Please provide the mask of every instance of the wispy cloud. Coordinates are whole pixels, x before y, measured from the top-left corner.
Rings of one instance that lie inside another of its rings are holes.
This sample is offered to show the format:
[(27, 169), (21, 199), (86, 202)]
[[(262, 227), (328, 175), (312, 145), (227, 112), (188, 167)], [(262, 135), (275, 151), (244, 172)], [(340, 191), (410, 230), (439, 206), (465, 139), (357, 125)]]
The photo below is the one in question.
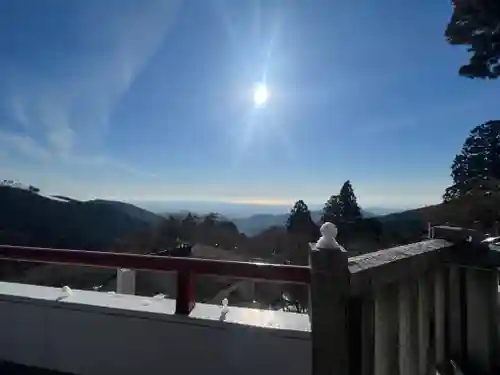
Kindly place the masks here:
[(103, 4), (82, 7), (78, 18), (71, 30), (60, 30), (75, 39), (75, 43), (85, 47), (68, 56), (69, 60), (52, 67), (46, 72), (31, 71), (24, 65), (11, 64), (6, 89), (1, 92), (0, 100), (6, 109), (10, 123), (0, 124), (0, 144), (2, 148), (29, 158), (36, 162), (73, 164), (80, 167), (97, 167), (114, 168), (124, 173), (141, 174), (137, 169), (102, 154), (103, 139), (110, 130), (110, 121), (115, 107), (124, 96), (161, 46), (179, 10), (180, 1), (150, 1), (143, 3), (118, 3), (114, 6)]
[(42, 147), (32, 138), (26, 135), (21, 135), (5, 132), (0, 132), (0, 145), (4, 152), (7, 156), (7, 150), (13, 152), (18, 152), (22, 155), (32, 159), (37, 160), (46, 161), (50, 159), (51, 155), (46, 149)]

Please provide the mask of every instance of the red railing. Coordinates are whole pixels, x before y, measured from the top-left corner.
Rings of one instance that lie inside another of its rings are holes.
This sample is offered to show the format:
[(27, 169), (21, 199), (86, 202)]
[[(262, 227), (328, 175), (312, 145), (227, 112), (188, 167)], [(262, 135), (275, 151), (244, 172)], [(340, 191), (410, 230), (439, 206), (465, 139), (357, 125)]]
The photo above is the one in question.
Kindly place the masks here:
[(43, 263), (62, 264), (108, 268), (122, 268), (151, 271), (177, 271), (177, 287), (176, 314), (189, 314), (195, 304), (194, 281), (196, 275), (210, 275), (289, 283), (310, 284), (310, 267), (303, 266), (242, 262), (193, 258), (170, 257), (160, 256), (75, 250), (28, 247), (5, 245), (0, 245), (0, 259)]

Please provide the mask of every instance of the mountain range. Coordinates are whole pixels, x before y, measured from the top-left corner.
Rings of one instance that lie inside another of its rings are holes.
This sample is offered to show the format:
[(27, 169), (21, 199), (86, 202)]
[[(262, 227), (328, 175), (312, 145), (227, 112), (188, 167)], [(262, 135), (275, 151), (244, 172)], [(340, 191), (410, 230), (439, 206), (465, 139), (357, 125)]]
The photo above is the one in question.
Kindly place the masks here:
[[(236, 225), (240, 232), (250, 236), (255, 235), (272, 226), (284, 226), (290, 214), (286, 213), (287, 214), (279, 214), (275, 215), (271, 214), (258, 214), (243, 218), (233, 218), (232, 220)], [(370, 210), (362, 210), (363, 217), (373, 217), (385, 215), (391, 213), (397, 212), (397, 210), (392, 210), (380, 208), (374, 208)], [(321, 213), (320, 209), (315, 211), (311, 211), (311, 216), (314, 222), (319, 222), (321, 219)]]
[[(214, 212), (235, 223), (239, 231), (247, 235), (254, 235), (272, 226), (283, 226), (288, 218), (291, 205), (275, 204), (273, 205), (261, 204), (219, 202), (186, 201), (131, 201), (131, 203), (148, 210), (166, 216), (172, 215), (174, 216), (183, 215), (191, 212), (201, 216)], [(370, 217), (386, 215), (392, 213), (403, 211), (404, 209), (376, 207), (371, 207), (362, 210), (364, 217)], [(321, 215), (321, 205), (317, 204), (311, 204), (309, 206), (313, 220), (319, 222)]]
[[(191, 212), (202, 215), (212, 212), (216, 212), (226, 219), (233, 221), (241, 233), (252, 236), (270, 227), (285, 225), (290, 207), (283, 205), (260, 205), (213, 202), (154, 202), (136, 204), (98, 199), (86, 201), (81, 201), (60, 195), (51, 196), (18, 187), (0, 186), (0, 243), (66, 248), (76, 248), (102, 250), (109, 248), (118, 239), (129, 234), (145, 230), (167, 215), (164, 210), (162, 216), (146, 208), (157, 209), (169, 208), (169, 214), (184, 214)], [(377, 207), (362, 211), (365, 217), (377, 216), (397, 211)], [(311, 211), (313, 220), (319, 221), (321, 213), (318, 209)]]
[(138, 207), (126, 203), (100, 200), (80, 201), (61, 196), (50, 196), (16, 187), (0, 186), (0, 243), (34, 246), (96, 250), (105, 250), (114, 244), (116, 240), (128, 234), (145, 230), (161, 217)]

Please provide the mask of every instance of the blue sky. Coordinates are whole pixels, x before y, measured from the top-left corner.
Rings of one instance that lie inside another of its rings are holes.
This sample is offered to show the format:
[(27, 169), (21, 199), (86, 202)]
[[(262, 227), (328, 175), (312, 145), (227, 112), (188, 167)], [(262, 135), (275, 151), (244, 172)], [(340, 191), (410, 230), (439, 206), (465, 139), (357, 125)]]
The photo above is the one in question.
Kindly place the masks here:
[[(451, 12), (448, 1), (401, 2), (394, 0), (369, 1), (237, 0), (174, 1), (78, 0), (5, 0), (0, 3), (0, 177), (35, 184), (48, 193), (59, 193), (85, 199), (96, 197), (129, 200), (180, 200), (276, 203), (303, 199), (308, 203), (320, 203), (339, 190), (343, 181), (350, 179), (363, 206), (407, 207), (438, 202), (449, 181), (450, 164), (471, 128), (487, 120), (498, 118), (499, 82), (470, 80), (457, 76), (457, 69), (467, 59), (464, 49), (447, 45), (442, 34)], [(271, 95), (264, 106), (254, 107), (253, 87), (264, 80)]]

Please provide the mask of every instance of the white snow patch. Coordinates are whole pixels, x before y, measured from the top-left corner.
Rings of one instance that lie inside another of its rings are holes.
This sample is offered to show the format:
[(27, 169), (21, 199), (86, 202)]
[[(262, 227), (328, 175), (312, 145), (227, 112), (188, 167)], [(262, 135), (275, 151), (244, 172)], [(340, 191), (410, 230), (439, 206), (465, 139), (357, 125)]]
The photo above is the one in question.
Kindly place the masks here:
[(42, 194), (38, 193), (39, 196), (55, 201), (66, 203), (70, 202), (66, 199), (61, 198), (52, 196), (50, 195)]
[(226, 298), (225, 297), (222, 301), (222, 306), (221, 313), (223, 314), (227, 314), (229, 311), (228, 303), (228, 299)]

